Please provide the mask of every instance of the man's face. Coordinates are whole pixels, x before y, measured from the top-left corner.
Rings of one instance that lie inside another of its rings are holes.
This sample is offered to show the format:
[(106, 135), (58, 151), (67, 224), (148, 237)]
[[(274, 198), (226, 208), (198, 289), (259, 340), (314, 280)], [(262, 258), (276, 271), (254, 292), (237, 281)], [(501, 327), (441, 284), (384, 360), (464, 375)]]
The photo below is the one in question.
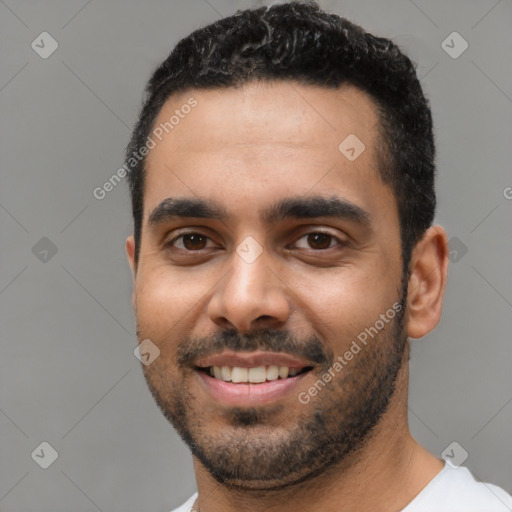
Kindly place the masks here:
[[(148, 154), (140, 260), (135, 275), (134, 303), (140, 340), (149, 339), (160, 349), (160, 356), (142, 370), (156, 402), (198, 458), (219, 482), (267, 490), (303, 480), (341, 461), (347, 453), (357, 448), (381, 417), (391, 397), (406, 343), (401, 304), (404, 300), (400, 235), (396, 202), (390, 187), (382, 182), (377, 171), (377, 117), (374, 105), (364, 93), (348, 85), (337, 90), (279, 82), (207, 91), (191, 91), (169, 98), (154, 125), (166, 122), (192, 95), (198, 103)], [(355, 142), (354, 134), (365, 146), (363, 153)]]

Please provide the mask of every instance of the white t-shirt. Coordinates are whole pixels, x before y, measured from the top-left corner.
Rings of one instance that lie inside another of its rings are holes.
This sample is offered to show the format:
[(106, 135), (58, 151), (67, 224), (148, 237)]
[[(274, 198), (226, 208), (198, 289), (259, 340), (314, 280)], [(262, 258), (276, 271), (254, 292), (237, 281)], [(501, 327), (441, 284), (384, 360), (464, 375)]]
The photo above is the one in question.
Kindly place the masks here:
[[(401, 512), (512, 512), (512, 496), (496, 485), (476, 481), (470, 471), (464, 467), (454, 468), (446, 463), (444, 467), (413, 500)], [(189, 512), (197, 497), (197, 492), (188, 501), (171, 512)]]

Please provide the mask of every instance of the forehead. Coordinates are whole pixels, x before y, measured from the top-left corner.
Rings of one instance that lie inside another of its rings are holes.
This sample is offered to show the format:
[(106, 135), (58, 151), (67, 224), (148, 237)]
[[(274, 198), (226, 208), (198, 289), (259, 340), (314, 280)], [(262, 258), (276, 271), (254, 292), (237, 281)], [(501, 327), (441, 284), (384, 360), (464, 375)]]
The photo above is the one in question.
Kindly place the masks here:
[[(176, 150), (213, 149), (217, 146), (253, 145), (265, 143), (271, 144), (286, 143), (296, 146), (303, 145), (309, 147), (322, 145), (324, 149), (336, 147), (342, 136), (352, 133), (358, 135), (371, 145), (377, 121), (376, 110), (373, 100), (365, 93), (352, 85), (344, 85), (336, 89), (317, 86), (307, 86), (289, 81), (272, 82), (252, 82), (237, 88), (232, 87), (209, 90), (189, 90), (169, 97), (159, 113), (153, 127), (164, 126), (172, 117), (175, 124), (168, 133), (162, 133), (164, 146), (171, 145)], [(193, 109), (184, 108), (192, 96), (198, 103)], [(197, 129), (192, 138), (189, 133), (190, 129)], [(181, 110), (191, 112), (177, 117)]]
[(243, 86), (209, 90), (190, 90), (174, 95), (167, 100), (154, 123), (153, 130), (155, 146), (150, 151), (146, 161), (145, 214), (169, 195), (227, 197), (238, 192), (255, 201), (264, 196), (257, 193), (259, 189), (267, 195), (305, 194), (313, 188), (319, 193), (341, 186), (354, 195), (370, 193), (369, 185), (384, 187), (379, 177), (377, 167), (378, 119), (375, 104), (368, 95), (354, 86), (346, 85), (336, 89), (283, 81), (279, 82), (251, 82)]

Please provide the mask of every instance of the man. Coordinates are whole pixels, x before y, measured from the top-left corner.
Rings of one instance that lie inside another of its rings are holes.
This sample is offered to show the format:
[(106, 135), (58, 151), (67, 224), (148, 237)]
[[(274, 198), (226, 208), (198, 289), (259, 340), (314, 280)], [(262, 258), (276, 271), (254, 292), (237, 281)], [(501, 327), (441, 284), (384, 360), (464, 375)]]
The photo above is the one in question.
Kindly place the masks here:
[(496, 486), (476, 482), (467, 468), (454, 469), (421, 447), (410, 435), (407, 418), (409, 338), (421, 338), (434, 329), (440, 319), (448, 265), (447, 236), (441, 226), (432, 226), (435, 211), (434, 154), (431, 114), (411, 62), (391, 41), (374, 36), (311, 3), (292, 3), (238, 13), (185, 37), (150, 79), (145, 103), (127, 151), (135, 233), (125, 244), (134, 279), (133, 301), (140, 342), (153, 348), (154, 360), (142, 368), (156, 403), (192, 451), (198, 492), (176, 511), (224, 512), (239, 511), (504, 511), (512, 509), (512, 497)]

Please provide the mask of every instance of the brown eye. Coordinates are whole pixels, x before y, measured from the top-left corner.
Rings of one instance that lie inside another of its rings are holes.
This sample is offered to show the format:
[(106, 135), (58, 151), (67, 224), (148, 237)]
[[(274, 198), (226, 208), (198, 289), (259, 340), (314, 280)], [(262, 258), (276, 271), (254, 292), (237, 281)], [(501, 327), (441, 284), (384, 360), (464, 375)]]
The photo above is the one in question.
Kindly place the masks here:
[(198, 234), (185, 234), (187, 235), (182, 235), (183, 245), (185, 249), (190, 250), (200, 250), (205, 248), (208, 238), (205, 236)]
[(326, 249), (330, 247), (332, 242), (333, 236), (323, 233), (312, 233), (307, 236), (307, 241), (309, 245), (312, 249), (319, 250)]
[(341, 239), (334, 235), (323, 231), (312, 231), (314, 232), (307, 233), (300, 237), (292, 246), (296, 249), (303, 249), (311, 251), (324, 251), (332, 249), (342, 249), (346, 247), (347, 243), (343, 238)]
[(199, 233), (185, 233), (175, 238), (171, 241), (165, 244), (166, 247), (171, 248), (178, 249), (184, 251), (198, 251), (212, 247), (212, 240), (207, 236), (203, 235)]

